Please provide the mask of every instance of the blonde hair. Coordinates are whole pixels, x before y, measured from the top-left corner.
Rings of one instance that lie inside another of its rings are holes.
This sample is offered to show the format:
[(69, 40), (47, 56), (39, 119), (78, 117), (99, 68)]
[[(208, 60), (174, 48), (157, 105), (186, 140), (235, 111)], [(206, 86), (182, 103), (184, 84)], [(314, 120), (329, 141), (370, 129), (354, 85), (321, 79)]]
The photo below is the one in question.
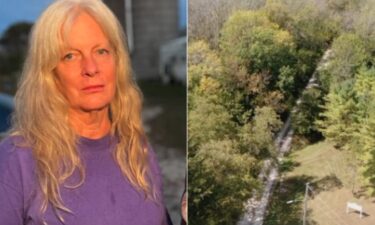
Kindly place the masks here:
[(56, 87), (54, 70), (61, 56), (64, 34), (77, 16), (84, 11), (94, 18), (100, 26), (114, 49), (116, 64), (116, 89), (115, 96), (110, 105), (110, 114), (112, 125), (111, 134), (117, 136), (119, 141), (114, 152), (114, 157), (122, 172), (137, 189), (144, 192), (146, 198), (156, 200), (157, 194), (152, 186), (152, 178), (150, 174), (148, 159), (148, 147), (141, 120), (142, 95), (132, 77), (130, 58), (126, 44), (126, 40), (120, 24), (110, 10), (99, 0), (57, 0), (46, 9), (33, 27), (27, 55), (15, 100), (15, 110), (11, 132), (11, 135), (20, 135), (25, 139), (25, 143), (32, 148), (33, 154), (36, 161), (38, 179), (44, 199), (41, 209), (44, 213), (49, 201), (60, 220), (64, 221), (58, 212), (60, 210), (71, 212), (64, 205), (60, 195), (59, 186), (78, 169), (81, 179), (79, 183), (69, 187), (77, 187), (83, 183), (85, 178), (85, 171), (77, 151), (76, 146), (78, 139), (68, 120), (68, 102)]

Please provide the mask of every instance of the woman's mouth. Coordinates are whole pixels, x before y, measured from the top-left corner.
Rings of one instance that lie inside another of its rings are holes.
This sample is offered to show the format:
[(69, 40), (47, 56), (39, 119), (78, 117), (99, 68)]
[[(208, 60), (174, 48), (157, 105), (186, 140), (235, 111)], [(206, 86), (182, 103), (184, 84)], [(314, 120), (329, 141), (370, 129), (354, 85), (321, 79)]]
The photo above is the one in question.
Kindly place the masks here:
[(104, 85), (90, 85), (88, 86), (87, 86), (83, 88), (82, 87), (82, 91), (90, 93), (103, 91), (104, 87)]

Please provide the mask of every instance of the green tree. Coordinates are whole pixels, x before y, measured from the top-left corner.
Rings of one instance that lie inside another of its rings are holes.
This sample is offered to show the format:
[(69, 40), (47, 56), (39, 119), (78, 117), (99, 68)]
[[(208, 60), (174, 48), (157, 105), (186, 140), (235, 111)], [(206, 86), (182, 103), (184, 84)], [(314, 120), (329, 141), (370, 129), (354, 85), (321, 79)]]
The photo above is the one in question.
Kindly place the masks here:
[(278, 25), (270, 21), (264, 11), (240, 11), (233, 14), (224, 25), (221, 31), (220, 46), (220, 53), (225, 69), (226, 76), (232, 80), (232, 87), (239, 89), (246, 94), (244, 101), (253, 106), (252, 109), (256, 106), (264, 106), (271, 105), (279, 113), (285, 112), (285, 100), (291, 101), (298, 91), (294, 83), (301, 80), (299, 78), (301, 70), (295, 66), (301, 62), (301, 66), (306, 64), (303, 61), (299, 61), (293, 38), (286, 30), (280, 29)]
[(198, 85), (200, 80), (203, 76), (218, 77), (222, 74), (223, 69), (222, 68), (221, 61), (219, 57), (215, 51), (211, 50), (208, 43), (204, 41), (194, 41), (189, 43), (188, 50), (188, 75), (189, 91), (193, 91)]
[(289, 65), (295, 63), (295, 48), (292, 36), (287, 31), (279, 29), (278, 25), (269, 21), (267, 17), (264, 13), (248, 11), (240, 11), (232, 15), (225, 24), (221, 32), (222, 36), (220, 40), (220, 49), (225, 63), (233, 63), (239, 66), (244, 66), (247, 70), (248, 74), (258, 73), (260, 72), (267, 71), (273, 76), (271, 77), (275, 82), (280, 69), (285, 65)]
[(363, 66), (356, 75), (356, 82), (353, 89), (356, 93), (358, 101), (358, 112), (356, 113), (358, 122), (359, 132), (354, 134), (352, 140), (352, 151), (355, 153), (359, 169), (364, 175), (366, 185), (370, 184), (370, 190), (374, 196), (375, 192), (375, 177), (373, 173), (375, 170), (374, 162), (375, 164), (375, 128), (374, 130), (375, 121), (375, 68), (371, 68), (369, 69)]
[(337, 147), (347, 147), (353, 137), (353, 133), (357, 130), (357, 120), (356, 116), (357, 110), (357, 102), (352, 82), (348, 82), (332, 89), (330, 93), (326, 97), (326, 103), (324, 107), (325, 111), (321, 115), (322, 119), (317, 121), (317, 124), (323, 134), (327, 139), (335, 142)]
[(292, 112), (292, 126), (295, 134), (304, 136), (310, 141), (317, 141), (321, 138), (321, 134), (315, 122), (320, 119), (320, 115), (323, 111), (322, 106), (324, 102), (324, 93), (320, 88), (316, 87), (312, 87), (305, 90), (302, 94), (301, 101), (298, 105), (296, 110)]
[(375, 2), (370, 0), (366, 0), (368, 1), (364, 1), (361, 5), (362, 6), (358, 14), (355, 18), (354, 25), (353, 27), (358, 35), (362, 37), (366, 42), (366, 44), (372, 52), (375, 48), (375, 19), (373, 15), (373, 13), (375, 9)]
[(231, 120), (232, 118), (230, 114), (226, 110), (223, 106), (213, 103), (206, 99), (204, 95), (200, 97), (196, 96), (195, 95), (194, 100), (195, 107), (189, 110), (189, 119), (188, 128), (189, 136), (188, 140), (189, 144), (189, 149), (193, 150), (203, 143), (205, 143), (211, 140), (219, 140), (225, 138), (233, 138), (236, 134), (236, 124)]
[(356, 72), (360, 67), (360, 66), (370, 59), (370, 55), (366, 48), (365, 44), (361, 38), (358, 35), (350, 33), (345, 33), (340, 36), (333, 42), (332, 46), (333, 58), (329, 61), (324, 74), (329, 77), (321, 77), (326, 82), (322, 84), (328, 89), (332, 83), (332, 85), (340, 85), (340, 83), (345, 82), (350, 79), (353, 79)]
[(291, 25), (291, 31), (296, 41), (298, 46), (301, 48), (312, 50), (316, 52), (321, 52), (329, 46), (331, 41), (336, 37), (340, 30), (340, 27), (338, 23), (335, 19), (331, 17), (329, 11), (325, 10), (314, 1), (304, 1), (306, 2), (300, 3), (300, 7), (296, 8), (295, 6), (293, 11), (291, 11), (293, 18)]
[(266, 106), (261, 108), (256, 108), (255, 112), (255, 116), (251, 122), (244, 125), (241, 129), (240, 135), (240, 139), (242, 144), (247, 150), (250, 154), (262, 159), (276, 156), (274, 144), (274, 140), (276, 132), (282, 127), (282, 123), (279, 117), (273, 108)]
[(349, 79), (345, 82), (338, 85), (332, 85), (332, 88), (326, 99), (327, 103), (325, 106), (326, 111), (322, 114), (323, 119), (316, 123), (322, 128), (323, 135), (328, 139), (335, 142), (337, 146), (349, 151), (353, 154), (354, 158), (352, 159), (361, 177), (361, 185), (368, 186), (374, 195), (375, 191), (375, 177), (373, 173), (375, 170), (374, 163), (375, 165), (375, 129), (374, 131), (375, 119), (374, 115), (375, 109), (375, 68), (369, 68), (362, 66), (355, 74), (352, 79)]
[(288, 10), (288, 5), (283, 2), (279, 0), (267, 0), (266, 4), (264, 8), (268, 18), (274, 23), (278, 24), (279, 26), (283, 28), (287, 28), (291, 23), (293, 19), (289, 9)]
[(251, 195), (253, 188), (257, 186), (257, 182), (253, 171), (257, 164), (256, 160), (249, 155), (240, 153), (239, 145), (234, 140), (225, 139), (221, 140), (211, 140), (201, 146), (197, 151), (195, 156), (189, 160), (189, 224), (196, 224), (219, 225), (234, 224), (243, 211), (243, 204)]
[[(236, 76), (231, 76), (223, 69), (220, 58), (204, 41), (195, 41), (189, 47), (189, 91), (188, 95), (189, 101), (189, 120), (188, 127), (189, 135), (188, 139), (189, 153), (189, 224), (233, 224), (242, 212), (245, 200), (249, 198), (253, 190), (258, 187), (256, 180), (257, 172), (259, 168), (255, 157), (241, 141), (238, 134), (243, 124), (253, 119), (251, 107), (246, 102), (246, 95), (236, 88)], [(272, 110), (263, 110), (264, 112), (255, 113), (258, 121), (253, 123), (260, 129), (264, 129), (262, 134), (266, 134), (271, 125), (262, 127), (261, 121), (266, 120), (268, 115), (278, 117)], [(257, 145), (266, 145), (267, 143), (272, 137)], [(269, 122), (274, 125), (273, 121)]]
[(364, 149), (361, 149), (364, 153), (361, 158), (364, 159), (364, 164), (362, 164), (365, 168), (364, 167), (364, 172), (363, 174), (366, 179), (367, 180), (370, 187), (370, 192), (373, 197), (375, 194), (375, 105), (373, 102), (371, 107), (370, 114), (368, 118), (364, 119), (362, 128), (360, 129), (361, 147)]

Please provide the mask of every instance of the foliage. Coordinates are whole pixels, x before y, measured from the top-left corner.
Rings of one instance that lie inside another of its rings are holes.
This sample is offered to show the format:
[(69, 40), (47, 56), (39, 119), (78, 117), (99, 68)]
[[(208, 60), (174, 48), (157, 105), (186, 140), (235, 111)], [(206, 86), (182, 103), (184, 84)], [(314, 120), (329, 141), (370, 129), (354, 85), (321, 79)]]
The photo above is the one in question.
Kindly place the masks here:
[(265, 107), (255, 109), (255, 115), (251, 123), (246, 124), (242, 127), (240, 135), (241, 139), (241, 143), (245, 146), (248, 152), (255, 156), (259, 158), (267, 158), (276, 156), (275, 148), (273, 142), (274, 138), (274, 134), (281, 128), (282, 123), (273, 108), (265, 106)]
[(296, 135), (301, 135), (310, 139), (310, 141), (314, 141), (320, 138), (321, 135), (315, 123), (319, 118), (320, 114), (324, 110), (320, 107), (323, 105), (324, 101), (323, 99), (324, 95), (323, 91), (317, 87), (312, 87), (305, 90), (302, 94), (300, 104), (298, 104), (298, 108), (292, 114), (292, 126), (294, 131)]
[(224, 25), (222, 32), (222, 36), (220, 40), (220, 46), (222, 53), (225, 62), (231, 62), (235, 61), (237, 65), (245, 67), (249, 74), (267, 71), (271, 74), (271, 79), (276, 80), (279, 70), (285, 65), (293, 64), (295, 61), (295, 51), (293, 39), (287, 31), (279, 29), (277, 24), (271, 23), (264, 13), (248, 11), (241, 11), (233, 14)]
[[(189, 223), (196, 224), (227, 224), (233, 222), (242, 212), (242, 204), (251, 194), (253, 189), (257, 188), (256, 173), (259, 169), (257, 163), (252, 155), (243, 150), (244, 146), (238, 137), (238, 133), (243, 123), (248, 120), (249, 114), (243, 105), (243, 94), (233, 90), (229, 77), (223, 71), (220, 58), (204, 41), (193, 42), (189, 47), (189, 93), (189, 120), (188, 127), (189, 137), (188, 141), (189, 149)], [(220, 217), (214, 216), (220, 213)]]
[(338, 147), (344, 147), (348, 145), (348, 141), (350, 141), (353, 133), (355, 129), (356, 120), (355, 113), (357, 111), (355, 94), (353, 91), (353, 85), (351, 82), (347, 82), (347, 83), (335, 88), (327, 95), (326, 100), (325, 110), (322, 114), (322, 120), (317, 121), (317, 125), (320, 127), (323, 134), (327, 139), (332, 141), (336, 143)]
[(208, 42), (212, 47), (217, 48), (220, 32), (224, 23), (231, 14), (233, 12), (238, 10), (255, 9), (259, 8), (265, 4), (265, 0), (254, 0), (250, 1), (244, 0), (229, 1), (225, 0), (208, 0), (210, 1), (202, 0), (190, 0), (188, 4), (189, 4), (189, 27), (188, 25), (189, 40), (195, 41), (200, 40), (204, 40)]
[[(353, 154), (369, 184), (375, 185), (375, 135), (375, 110), (373, 73), (371, 67), (374, 63), (373, 27), (370, 10), (364, 8), (371, 5), (367, 0), (331, 0), (327, 1), (315, 0), (298, 1), (282, 0), (253, 1), (256, 6), (247, 5), (248, 1), (229, 1), (217, 0), (207, 1), (193, 0), (188, 5), (201, 1), (192, 8), (189, 23), (188, 75), (189, 79), (188, 95), (189, 105), (188, 138), (189, 152), (189, 223), (194, 224), (234, 224), (242, 211), (243, 203), (258, 186), (255, 178), (264, 159), (273, 159), (277, 154), (274, 144), (275, 136), (288, 114), (292, 113), (292, 126), (298, 140), (318, 141), (323, 136), (337, 146)], [(276, 212), (269, 215), (269, 224), (285, 224), (298, 222), (297, 214), (289, 219), (277, 216), (287, 207), (290, 212), (300, 212), (298, 206), (288, 206), (271, 203), (271, 208)], [(316, 71), (316, 86), (305, 88), (314, 71)], [(328, 58), (320, 59), (323, 52), (331, 52)], [(296, 100), (300, 97), (300, 102), (293, 109)], [(272, 221), (280, 218), (284, 221)]]
[(375, 147), (375, 135), (373, 127), (375, 123), (374, 112), (375, 114), (375, 68), (369, 68), (362, 66), (354, 76), (354, 78), (348, 80), (339, 86), (335, 85), (327, 97), (326, 111), (322, 115), (324, 119), (320, 120), (317, 124), (322, 128), (321, 130), (326, 138), (336, 143), (336, 146), (351, 151), (355, 156), (356, 166), (362, 177), (363, 184), (371, 184), (371, 189), (375, 194), (375, 177), (373, 176), (375, 159), (374, 151)]
[(242, 204), (238, 204), (249, 198), (253, 188), (256, 184), (256, 180), (252, 175), (256, 162), (250, 155), (240, 153), (238, 143), (232, 140), (225, 139), (218, 141), (210, 141), (202, 145), (198, 150), (195, 156), (189, 162), (189, 223), (194, 224), (230, 224), (238, 218), (242, 212), (243, 208)]
[(355, 17), (354, 25), (353, 27), (358, 35), (362, 37), (365, 40), (368, 47), (370, 49), (373, 51), (375, 48), (375, 19), (373, 15), (373, 13), (375, 9), (375, 2), (370, 0), (367, 1), (365, 1), (361, 4), (361, 8), (358, 14), (359, 15)]
[(220, 59), (214, 51), (210, 49), (209, 45), (204, 41), (196, 41), (189, 44), (188, 53), (189, 57), (188, 58), (188, 74), (189, 74), (188, 78), (189, 90), (194, 90), (198, 84), (202, 76), (218, 77), (222, 72), (222, 68)]
[(298, 42), (301, 47), (319, 52), (320, 51), (327, 48), (332, 40), (336, 36), (339, 31), (339, 26), (335, 20), (331, 18), (329, 12), (322, 10), (316, 5), (318, 3), (310, 3), (305, 4), (294, 16), (293, 27), (292, 31)]
[(340, 32), (340, 20), (334, 16), (335, 14), (329, 7), (325, 1), (313, 0), (298, 1), (286, 0), (268, 0), (264, 9), (272, 22), (277, 23), (280, 27), (289, 31), (293, 36), (298, 48), (301, 48), (311, 50), (317, 53), (321, 52), (328, 47), (333, 38)]
[(368, 181), (369, 185), (370, 183), (371, 190), (370, 190), (373, 197), (375, 194), (375, 110), (373, 105), (370, 113), (369, 118), (365, 120), (362, 128), (360, 131), (361, 143), (363, 147), (362, 152), (364, 152), (365, 156), (361, 158), (365, 158), (365, 162), (364, 175)]
[(345, 82), (350, 79), (353, 79), (356, 72), (362, 64), (366, 63), (369, 59), (370, 55), (362, 39), (358, 35), (350, 33), (345, 33), (341, 35), (333, 42), (332, 47), (333, 56), (331, 60), (330, 60), (326, 69), (326, 74), (330, 77), (326, 78), (321, 78), (329, 82), (323, 85), (328, 88), (332, 82), (333, 85), (340, 85), (340, 83)]
[[(232, 73), (224, 70), (222, 65), (221, 54), (217, 55), (204, 41), (193, 42), (189, 47), (189, 75), (191, 73), (189, 89), (189, 120), (188, 127), (189, 137), (188, 141), (189, 149), (189, 197), (191, 201), (189, 207), (189, 214), (192, 219), (188, 221), (193, 224), (224, 224), (233, 223), (242, 212), (244, 202), (258, 186), (255, 178), (259, 170), (260, 161), (256, 161), (255, 158), (260, 159), (275, 155), (273, 143), (274, 135), (282, 124), (276, 111), (272, 106), (277, 107), (278, 95), (276, 91), (268, 91), (266, 85), (267, 75), (262, 76), (261, 74), (250, 76), (254, 80), (247, 80), (240, 89), (236, 80), (247, 74), (238, 73), (231, 77)], [(251, 104), (247, 104), (246, 97), (251, 94), (257, 95), (253, 102), (257, 100), (260, 107), (256, 108)], [(259, 80), (255, 84), (251, 81)], [(243, 92), (246, 85), (247, 92)], [(214, 216), (220, 213), (220, 217)]]
[(356, 82), (354, 87), (354, 91), (356, 92), (358, 100), (358, 128), (359, 132), (354, 134), (354, 138), (352, 140), (353, 144), (352, 145), (357, 148), (353, 149), (353, 152), (355, 152), (359, 161), (362, 165), (360, 167), (361, 171), (371, 187), (371, 191), (374, 196), (375, 194), (375, 178), (374, 174), (375, 168), (375, 128), (374, 130), (375, 121), (375, 68), (369, 69), (362, 67), (356, 77)]
[(219, 140), (225, 138), (232, 138), (236, 133), (236, 126), (231, 120), (230, 116), (223, 106), (213, 103), (209, 101), (204, 97), (200, 97), (196, 96), (194, 100), (196, 107), (189, 111), (189, 120), (190, 122), (188, 126), (189, 138), (189, 147), (193, 148), (192, 153), (194, 148), (198, 147), (202, 143), (204, 143), (210, 140)]

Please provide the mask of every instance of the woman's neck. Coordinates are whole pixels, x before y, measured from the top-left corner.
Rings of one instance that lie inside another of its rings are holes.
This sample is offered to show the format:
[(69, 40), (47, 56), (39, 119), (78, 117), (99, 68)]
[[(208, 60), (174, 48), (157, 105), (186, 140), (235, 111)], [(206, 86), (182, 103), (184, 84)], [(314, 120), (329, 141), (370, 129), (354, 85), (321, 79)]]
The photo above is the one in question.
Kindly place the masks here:
[(109, 112), (108, 108), (104, 108), (104, 109), (87, 112), (73, 109), (69, 111), (69, 120), (73, 128), (78, 135), (88, 138), (95, 139), (101, 138), (110, 132), (111, 124), (109, 117)]

